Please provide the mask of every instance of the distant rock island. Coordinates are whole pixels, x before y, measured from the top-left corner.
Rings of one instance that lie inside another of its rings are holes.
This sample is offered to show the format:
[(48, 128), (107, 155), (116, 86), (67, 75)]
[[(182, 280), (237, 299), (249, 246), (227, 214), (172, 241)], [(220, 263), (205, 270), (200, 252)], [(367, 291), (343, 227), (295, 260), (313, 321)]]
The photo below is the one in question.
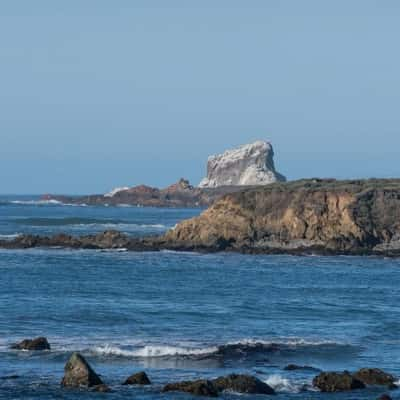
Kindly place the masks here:
[(116, 188), (105, 194), (90, 195), (78, 197), (74, 196), (54, 195), (48, 194), (41, 197), (45, 200), (54, 200), (69, 204), (106, 205), (124, 205), (166, 207), (206, 207), (210, 205), (218, 198), (225, 194), (242, 190), (244, 186), (250, 187), (269, 184), (279, 181), (286, 181), (285, 177), (275, 170), (272, 145), (265, 141), (258, 141), (232, 150), (228, 150), (222, 154), (209, 157), (207, 167), (207, 177), (203, 179), (198, 187), (192, 186), (188, 180), (182, 178), (176, 183), (162, 189), (144, 185)]
[(262, 141), (257, 141), (253, 143), (241, 146), (235, 149), (228, 150), (221, 154), (211, 156), (208, 158), (207, 171), (207, 176), (200, 182), (199, 187), (204, 188), (213, 188), (227, 186), (242, 186), (265, 185), (280, 181), (286, 181), (286, 178), (275, 170), (273, 146), (268, 142)]
[(135, 238), (113, 231), (79, 237), (60, 234), (52, 237), (42, 237), (31, 235), (22, 235), (11, 241), (0, 241), (0, 247), (12, 248), (47, 247), (57, 246), (77, 248), (110, 248), (140, 251), (170, 250), (201, 251), (209, 252), (218, 251), (229, 251), (271, 254), (283, 253), (290, 254), (335, 254), (400, 256), (400, 179), (357, 180), (347, 181), (311, 179), (285, 183), (275, 183), (270, 185), (247, 188), (223, 196), (199, 216), (182, 222), (162, 236)]

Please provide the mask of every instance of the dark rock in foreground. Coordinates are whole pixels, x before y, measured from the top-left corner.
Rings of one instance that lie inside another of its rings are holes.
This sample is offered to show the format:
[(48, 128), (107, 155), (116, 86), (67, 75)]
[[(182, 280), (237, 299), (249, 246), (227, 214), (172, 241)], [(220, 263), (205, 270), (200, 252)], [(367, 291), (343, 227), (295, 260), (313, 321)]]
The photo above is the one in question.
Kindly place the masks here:
[(51, 348), (49, 343), (48, 342), (47, 338), (43, 337), (37, 337), (39, 338), (31, 339), (26, 339), (18, 343), (11, 346), (12, 349), (22, 350), (37, 351), (50, 350)]
[(211, 381), (207, 380), (197, 380), (193, 381), (185, 381), (176, 383), (172, 383), (165, 385), (161, 392), (170, 392), (172, 391), (189, 393), (197, 396), (218, 397), (218, 391), (215, 385)]
[(275, 390), (268, 385), (257, 378), (247, 375), (242, 375), (232, 374), (225, 377), (220, 377), (212, 381), (216, 387), (218, 391), (231, 391), (239, 393), (258, 394), (262, 394), (271, 395), (275, 394)]
[(72, 355), (66, 364), (64, 370), (65, 374), (60, 384), (65, 387), (97, 387), (102, 384), (102, 389), (104, 389), (104, 384), (98, 375), (94, 371), (85, 359), (78, 353), (73, 353)]
[(363, 368), (353, 374), (354, 377), (362, 382), (367, 385), (382, 385), (391, 386), (395, 384), (396, 378), (392, 375), (387, 373), (380, 369), (376, 368)]
[(361, 389), (365, 388), (365, 384), (346, 371), (341, 373), (335, 372), (323, 372), (317, 376), (313, 380), (313, 386), (317, 388), (322, 392), (335, 392), (348, 391), (357, 389)]
[(151, 385), (151, 381), (150, 380), (145, 372), (140, 372), (135, 374), (134, 374), (127, 378), (123, 384), (124, 385)]

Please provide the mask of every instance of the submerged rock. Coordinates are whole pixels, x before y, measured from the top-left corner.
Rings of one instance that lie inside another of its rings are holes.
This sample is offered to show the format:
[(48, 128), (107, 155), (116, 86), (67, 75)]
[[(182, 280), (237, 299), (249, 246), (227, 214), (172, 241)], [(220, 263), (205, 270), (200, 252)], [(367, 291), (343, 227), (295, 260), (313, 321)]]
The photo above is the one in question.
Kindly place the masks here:
[(151, 381), (150, 380), (145, 372), (139, 372), (137, 373), (136, 373), (127, 378), (123, 384), (124, 385), (151, 385)]
[(286, 181), (285, 177), (276, 171), (273, 158), (274, 154), (272, 146), (270, 143), (263, 141), (256, 141), (256, 142), (239, 147), (235, 149), (225, 151), (223, 154), (216, 155), (208, 157), (207, 170), (207, 176), (200, 182), (199, 187), (204, 188), (212, 188), (224, 186), (259, 185), (264, 185), (279, 181)]
[(357, 379), (347, 371), (341, 373), (335, 372), (323, 372), (317, 376), (313, 380), (313, 386), (317, 388), (322, 392), (335, 392), (348, 391), (357, 389), (361, 389), (365, 388), (365, 384), (361, 381)]
[(106, 393), (108, 393), (112, 391), (106, 384), (102, 384), (94, 386), (93, 386), (91, 390), (95, 392)]
[(392, 399), (388, 394), (384, 394), (380, 396), (377, 400), (392, 400)]
[(185, 381), (176, 383), (172, 383), (165, 385), (161, 392), (166, 392), (177, 391), (190, 393), (197, 396), (218, 397), (218, 391), (215, 385), (211, 381), (207, 380), (197, 380), (193, 381)]
[(285, 367), (284, 368), (285, 371), (305, 370), (312, 371), (321, 371), (320, 369), (310, 366), (302, 366), (294, 364), (290, 364)]
[(37, 351), (50, 350), (51, 348), (49, 343), (48, 342), (47, 338), (43, 337), (37, 337), (39, 338), (31, 339), (26, 339), (18, 343), (11, 346), (12, 349), (22, 350)]
[(231, 391), (239, 393), (258, 394), (264, 394), (271, 395), (275, 394), (274, 389), (268, 385), (257, 378), (252, 376), (246, 375), (231, 374), (225, 377), (220, 377), (212, 381), (216, 387), (218, 391)]
[(395, 384), (396, 378), (392, 375), (383, 371), (383, 370), (376, 368), (363, 368), (353, 374), (354, 377), (362, 382), (367, 385), (384, 385), (391, 386)]
[(92, 387), (101, 385), (105, 385), (104, 384), (98, 375), (94, 371), (88, 363), (83, 356), (78, 353), (73, 353), (72, 355), (66, 364), (64, 370), (65, 374), (60, 384), (65, 387)]

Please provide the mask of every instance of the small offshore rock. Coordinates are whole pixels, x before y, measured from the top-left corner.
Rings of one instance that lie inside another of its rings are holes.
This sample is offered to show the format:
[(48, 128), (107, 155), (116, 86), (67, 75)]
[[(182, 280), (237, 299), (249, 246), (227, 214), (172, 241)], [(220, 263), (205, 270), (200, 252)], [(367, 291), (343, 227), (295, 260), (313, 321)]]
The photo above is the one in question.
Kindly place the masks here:
[(47, 338), (43, 337), (37, 337), (39, 338), (30, 339), (26, 339), (22, 341), (11, 346), (12, 349), (22, 350), (37, 351), (50, 350), (51, 348)]
[(257, 378), (249, 375), (244, 375), (232, 374), (225, 377), (220, 377), (212, 381), (216, 387), (218, 391), (233, 391), (238, 393), (261, 394), (265, 394), (270, 395), (275, 394), (274, 389), (268, 385)]
[(321, 371), (320, 369), (310, 366), (302, 366), (294, 364), (290, 364), (285, 367), (284, 368), (285, 371), (305, 370), (312, 371)]
[(335, 392), (348, 391), (357, 389), (361, 389), (365, 388), (365, 384), (361, 381), (356, 378), (347, 371), (345, 371), (340, 373), (336, 372), (323, 372), (321, 373), (313, 379), (313, 386), (317, 388), (322, 392)]
[(1, 375), (0, 380), (13, 380), (18, 379), (21, 377), (18, 375), (9, 375), (5, 376), (2, 376)]
[(60, 384), (65, 387), (92, 387), (101, 385), (105, 385), (104, 384), (98, 375), (94, 371), (88, 363), (83, 356), (78, 353), (73, 353), (72, 355), (66, 364), (64, 370), (65, 374)]
[(99, 384), (101, 385), (97, 385), (92, 388), (92, 391), (97, 392), (103, 393), (107, 393), (111, 392), (111, 389), (105, 384)]
[(193, 381), (186, 381), (174, 383), (167, 384), (162, 390), (162, 392), (166, 392), (177, 391), (183, 392), (190, 393), (197, 396), (218, 397), (218, 391), (215, 385), (211, 381), (207, 380), (197, 380)]
[(145, 372), (138, 372), (140, 373), (136, 373), (127, 378), (123, 384), (124, 385), (151, 385), (151, 381), (150, 380)]
[(367, 385), (385, 385), (389, 386), (394, 385), (396, 378), (392, 375), (383, 371), (383, 370), (376, 368), (363, 368), (353, 374), (354, 377), (362, 382)]
[(392, 400), (392, 399), (388, 394), (384, 394), (380, 396), (377, 400)]

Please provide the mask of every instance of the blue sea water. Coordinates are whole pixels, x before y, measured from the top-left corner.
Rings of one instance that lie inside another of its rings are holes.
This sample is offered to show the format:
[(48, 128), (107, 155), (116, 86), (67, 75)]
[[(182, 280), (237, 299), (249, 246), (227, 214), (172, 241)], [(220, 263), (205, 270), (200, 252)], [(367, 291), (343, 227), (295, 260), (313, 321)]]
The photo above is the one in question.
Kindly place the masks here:
[[(278, 392), (276, 399), (375, 399), (388, 389), (375, 388), (340, 394), (322, 394), (308, 387), (316, 373), (312, 371), (283, 371), (288, 363), (308, 365), (325, 370), (354, 370), (361, 367), (378, 367), (400, 376), (400, 260), (371, 257), (309, 257), (161, 252), (142, 253), (86, 250), (31, 249), (27, 250), (0, 250), (0, 399), (190, 399), (191, 395), (175, 393), (160, 394), (163, 383), (185, 379), (212, 378), (234, 372), (250, 373), (273, 386)], [(199, 214), (197, 209), (161, 209), (129, 207), (82, 207), (43, 203), (32, 197), (0, 197), (0, 235), (4, 238), (23, 232), (46, 234), (61, 232), (80, 234), (117, 228), (131, 235), (157, 234), (173, 226), (181, 220)], [(80, 351), (114, 392), (107, 394), (62, 389), (59, 385), (66, 360), (73, 351)], [(11, 344), (22, 339), (45, 335), (52, 345), (52, 351), (25, 352), (10, 350)], [(152, 386), (143, 388), (121, 386), (121, 382), (130, 374), (144, 369), (153, 382)], [(230, 399), (266, 397), (229, 393), (221, 397)], [(400, 392), (391, 391), (392, 398), (400, 398)]]

